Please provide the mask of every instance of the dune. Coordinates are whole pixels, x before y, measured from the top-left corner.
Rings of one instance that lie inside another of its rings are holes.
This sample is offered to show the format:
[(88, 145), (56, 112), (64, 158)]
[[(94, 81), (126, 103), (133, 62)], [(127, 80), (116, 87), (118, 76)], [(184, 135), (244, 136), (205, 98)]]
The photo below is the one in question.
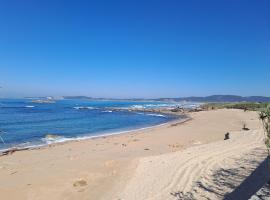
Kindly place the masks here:
[[(177, 152), (166, 154), (159, 156), (148, 157), (140, 159), (138, 166), (132, 178), (119, 196), (119, 199), (150, 199), (156, 200), (171, 199), (223, 199), (243, 182), (261, 163), (268, 156), (263, 141), (263, 135), (261, 130), (246, 131), (234, 132), (231, 139), (193, 147), (187, 149), (181, 152)], [(257, 177), (257, 180), (265, 179), (268, 175), (270, 171), (264, 170), (261, 175)], [(238, 195), (239, 199), (243, 199), (244, 192), (250, 194), (252, 188), (248, 187)]]

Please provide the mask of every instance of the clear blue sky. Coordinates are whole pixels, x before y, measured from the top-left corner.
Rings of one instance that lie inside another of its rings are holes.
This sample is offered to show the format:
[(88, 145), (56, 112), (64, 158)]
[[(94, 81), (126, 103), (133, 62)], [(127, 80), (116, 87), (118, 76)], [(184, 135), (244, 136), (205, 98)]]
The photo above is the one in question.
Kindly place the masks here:
[(270, 96), (270, 0), (211, 0), (141, 0), (73, 1), (65, 0), (61, 1), (53, 0), (38, 1), (20, 0), (0, 0), (0, 87), (0, 97), (12, 97), (58, 95), (85, 95), (97, 97), (160, 97), (201, 96), (216, 94), (263, 95)]

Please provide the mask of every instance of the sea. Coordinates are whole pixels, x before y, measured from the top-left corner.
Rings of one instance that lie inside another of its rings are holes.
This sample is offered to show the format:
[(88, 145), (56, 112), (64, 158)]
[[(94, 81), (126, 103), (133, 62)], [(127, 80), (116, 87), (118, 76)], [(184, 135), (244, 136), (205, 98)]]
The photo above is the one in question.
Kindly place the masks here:
[(45, 103), (35, 102), (30, 99), (0, 99), (0, 152), (12, 148), (32, 148), (50, 144), (74, 140), (80, 140), (95, 137), (99, 137), (114, 134), (125, 133), (134, 130), (155, 126), (166, 123), (182, 116), (168, 115), (157, 113), (133, 111), (128, 111), (129, 108), (154, 108), (175, 107), (179, 106), (186, 107), (194, 107), (198, 104), (190, 103), (179, 103), (148, 101), (112, 101), (74, 100), (68, 99), (56, 100), (55, 102)]

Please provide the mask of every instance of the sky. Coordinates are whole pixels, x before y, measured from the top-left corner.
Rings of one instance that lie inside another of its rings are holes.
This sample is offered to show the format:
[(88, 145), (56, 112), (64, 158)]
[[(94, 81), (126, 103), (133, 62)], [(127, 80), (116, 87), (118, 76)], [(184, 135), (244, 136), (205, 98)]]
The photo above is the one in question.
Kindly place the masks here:
[(205, 96), (215, 94), (232, 94), (245, 96), (258, 95), (270, 96), (270, 0), (264, 0), (134, 0), (102, 0), (92, 1), (48, 0), (44, 1), (28, 0), (0, 0), (0, 97), (52, 96), (75, 95), (83, 95), (95, 97), (132, 98), (180, 97), (189, 96)]

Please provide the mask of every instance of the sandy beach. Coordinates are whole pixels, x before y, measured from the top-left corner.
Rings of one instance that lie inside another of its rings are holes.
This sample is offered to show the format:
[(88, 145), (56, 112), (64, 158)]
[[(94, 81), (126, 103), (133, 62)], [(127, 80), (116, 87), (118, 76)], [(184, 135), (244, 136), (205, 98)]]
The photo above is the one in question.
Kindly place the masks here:
[[(67, 199), (72, 200), (78, 199), (97, 200), (101, 199), (130, 200), (139, 200), (146, 199), (159, 200), (170, 199), (174, 200), (181, 199), (217, 199), (230, 198), (229, 194), (237, 189), (247, 177), (264, 162), (267, 156), (267, 152), (263, 142), (263, 132), (256, 112), (228, 109), (205, 111), (190, 113), (191, 120), (182, 123), (174, 121), (165, 125), (124, 134), (71, 142), (46, 147), (38, 149), (16, 152), (10, 155), (0, 157), (0, 199), (19, 200)], [(266, 177), (267, 170), (260, 170), (257, 178)], [(231, 139), (223, 141), (225, 132), (230, 132)], [(244, 123), (250, 130), (246, 131), (242, 130)], [(251, 193), (249, 189), (243, 193)], [(253, 188), (256, 192), (256, 183)], [(239, 195), (239, 192), (232, 195)]]

